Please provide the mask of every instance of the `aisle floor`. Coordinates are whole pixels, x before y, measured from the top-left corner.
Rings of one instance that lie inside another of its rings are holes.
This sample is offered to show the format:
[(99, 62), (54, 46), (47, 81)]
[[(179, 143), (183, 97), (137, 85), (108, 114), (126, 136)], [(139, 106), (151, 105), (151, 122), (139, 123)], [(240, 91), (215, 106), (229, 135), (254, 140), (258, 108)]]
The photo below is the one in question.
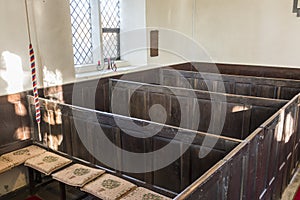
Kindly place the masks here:
[[(53, 200), (60, 199), (60, 195), (59, 184), (57, 181), (53, 181), (48, 184), (43, 187), (42, 187), (37, 191), (36, 196), (42, 199), (43, 200)], [(300, 185), (300, 168), (299, 166), (298, 170), (290, 183), (284, 192), (282, 197), (281, 200), (293, 200), (294, 196), (296, 193)], [(66, 186), (66, 191), (67, 199), (70, 200), (94, 200), (99, 199), (92, 196), (82, 192), (78, 189), (71, 187)], [(24, 200), (31, 196), (29, 194), (29, 189), (27, 189), (15, 193), (8, 197), (11, 200)], [(4, 198), (0, 198), (1, 200)]]
[[(60, 195), (59, 184), (57, 181), (52, 181), (52, 182), (40, 188), (35, 195), (36, 196), (43, 200), (58, 200), (60, 199)], [(66, 194), (67, 200), (94, 200), (99, 199), (92, 196), (82, 192), (78, 189), (71, 187), (66, 186)], [(29, 193), (29, 189), (27, 189), (15, 193), (8, 197), (11, 200), (24, 200), (30, 197)]]
[(300, 185), (300, 167), (298, 167), (298, 169), (296, 173), (291, 181), (291, 182), (285, 190), (282, 196), (281, 200), (293, 200), (294, 197)]

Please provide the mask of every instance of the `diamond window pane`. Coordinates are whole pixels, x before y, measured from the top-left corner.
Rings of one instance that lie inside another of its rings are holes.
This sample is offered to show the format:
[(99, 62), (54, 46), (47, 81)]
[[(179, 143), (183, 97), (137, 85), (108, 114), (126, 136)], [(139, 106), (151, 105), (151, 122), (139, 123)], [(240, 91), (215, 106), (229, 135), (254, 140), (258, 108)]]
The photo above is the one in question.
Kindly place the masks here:
[(102, 28), (120, 28), (120, 4), (119, 0), (102, 0), (101, 3), (101, 10), (102, 24)]
[(92, 34), (91, 17), (91, 13), (90, 0), (71, 0), (70, 3), (71, 18), (73, 41), (74, 62), (76, 65), (81, 64), (90, 64), (93, 62), (93, 58), (92, 49), (93, 49), (92, 42)]
[(109, 58), (117, 60), (121, 59), (120, 58), (120, 1), (118, 0), (102, 0), (101, 3), (101, 13), (102, 25), (103, 33), (102, 37), (103, 41), (103, 51), (104, 57), (105, 59)]
[(119, 59), (119, 56), (120, 54), (118, 46), (119, 42), (119, 33), (103, 33), (103, 48), (104, 58)]
[[(103, 49), (103, 55), (105, 59), (109, 58), (118, 60), (120, 57), (120, 0), (101, 0), (100, 5), (101, 20), (102, 30), (102, 35), (97, 35), (97, 32), (91, 30), (97, 30), (98, 27), (91, 27), (93, 26), (97, 26), (97, 22), (95, 20), (92, 24), (92, 14), (94, 21), (97, 12), (92, 11), (91, 5), (92, 6), (97, 4), (91, 4), (91, 0), (70, 0), (71, 21), (72, 25), (73, 44), (74, 58), (74, 63), (77, 65), (92, 64), (95, 58), (93, 56), (93, 47), (98, 47), (96, 46), (102, 45)], [(97, 41), (97, 37), (102, 37), (103, 44), (92, 43)]]

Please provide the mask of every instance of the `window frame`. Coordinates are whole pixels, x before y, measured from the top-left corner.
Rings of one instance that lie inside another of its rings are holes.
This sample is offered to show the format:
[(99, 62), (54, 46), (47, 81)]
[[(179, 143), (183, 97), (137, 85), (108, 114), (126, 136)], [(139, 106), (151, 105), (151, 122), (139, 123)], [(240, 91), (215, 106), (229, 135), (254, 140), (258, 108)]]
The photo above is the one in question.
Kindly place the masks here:
[[(98, 70), (97, 65), (99, 61), (103, 64), (107, 61), (104, 57), (103, 38), (103, 33), (115, 33), (118, 35), (117, 40), (117, 47), (118, 57), (116, 58), (110, 58), (112, 59), (120, 62), (121, 61), (120, 42), (120, 28), (102, 28), (101, 4), (100, 0), (90, 0), (89, 5), (90, 3), (91, 15), (91, 30), (92, 58), (92, 63), (88, 63), (78, 64), (75, 63), (74, 44), (73, 40), (74, 38), (73, 34), (72, 32), (72, 36), (73, 56), (75, 68), (76, 73), (78, 73), (90, 71), (94, 71)], [(70, 0), (70, 6), (71, 4), (71, 0)], [(73, 26), (72, 23), (71, 26)]]

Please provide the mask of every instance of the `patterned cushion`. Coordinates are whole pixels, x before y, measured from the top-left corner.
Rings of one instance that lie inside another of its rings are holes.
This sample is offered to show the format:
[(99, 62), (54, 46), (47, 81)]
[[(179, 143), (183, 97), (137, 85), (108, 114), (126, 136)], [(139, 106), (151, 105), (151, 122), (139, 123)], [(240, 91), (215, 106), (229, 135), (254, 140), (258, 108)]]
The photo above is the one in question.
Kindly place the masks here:
[(105, 173), (105, 171), (98, 169), (92, 168), (79, 164), (75, 164), (71, 166), (52, 175), (53, 178), (59, 181), (69, 185), (79, 187), (83, 187), (86, 183), (91, 181), (104, 173)]
[(0, 158), (0, 173), (2, 173), (9, 170), (13, 167), (13, 163), (12, 163), (5, 159), (1, 157)]
[(81, 190), (91, 194), (101, 199), (108, 200), (114, 200), (120, 198), (120, 197), (136, 187), (137, 186), (127, 181), (112, 175), (108, 174), (105, 174), (93, 181), (85, 185)]
[(21, 165), (22, 164), (28, 159), (39, 155), (47, 151), (37, 146), (33, 145), (32, 146), (28, 146), (28, 147), (17, 150), (0, 156), (7, 160), (11, 162), (15, 166)]
[(67, 165), (72, 162), (72, 161), (64, 157), (58, 155), (51, 152), (46, 152), (42, 154), (33, 158), (29, 159), (25, 162), (25, 166), (31, 167), (32, 168), (47, 175), (49, 175), (56, 170), (57, 170)]
[(122, 198), (120, 199), (123, 200), (172, 200), (169, 198), (164, 196), (147, 189), (145, 188), (139, 187), (137, 188)]

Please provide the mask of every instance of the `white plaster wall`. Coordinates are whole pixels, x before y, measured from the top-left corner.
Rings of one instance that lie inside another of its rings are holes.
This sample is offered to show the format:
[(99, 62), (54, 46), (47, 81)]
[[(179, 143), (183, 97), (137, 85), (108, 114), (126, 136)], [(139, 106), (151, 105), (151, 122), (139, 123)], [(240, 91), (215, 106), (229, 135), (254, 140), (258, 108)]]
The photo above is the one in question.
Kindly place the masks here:
[(242, 1), (236, 0), (227, 1), (217, 0), (196, 0), (195, 29), (195, 39), (204, 45), (210, 53), (215, 62), (240, 63), (264, 65), (287, 66), (300, 66), (300, 60), (298, 47), (300, 44), (300, 18), (297, 18), (292, 12), (292, 0), (285, 1), (277, 0), (246, 0)]
[[(75, 78), (75, 72), (73, 56), (72, 41), (71, 23), (70, 12), (70, 7), (69, 0), (32, 0), (33, 16), (34, 30), (36, 38), (37, 50), (40, 60), (40, 66), (44, 70), (46, 66), (48, 77), (43, 77), (43, 82), (45, 87), (53, 85), (60, 85), (60, 84), (73, 82)], [(49, 79), (49, 74), (51, 74), (56, 78)]]
[(0, 59), (1, 57), (0, 66), (0, 95), (3, 94), (12, 93), (31, 88), (30, 75), (29, 59), (28, 44), (27, 23), (25, 15), (25, 5), (24, 1), (14, 0), (0, 0), (0, 25), (1, 29), (0, 34)]
[(169, 64), (185, 62), (190, 59), (191, 53), (192, 53), (189, 48), (185, 48), (190, 46), (193, 33), (193, 8), (194, 0), (162, 0), (147, 0), (147, 9), (146, 13), (147, 19), (147, 26), (149, 29), (147, 32), (148, 45), (150, 48), (150, 34), (149, 34), (151, 30), (159, 30), (159, 56), (151, 58), (148, 51), (148, 64)]
[[(61, 73), (62, 83), (66, 83), (74, 81), (75, 77), (73, 59), (69, 5), (69, 0), (28, 0), (31, 32), (33, 45), (35, 50), (39, 87), (43, 86), (42, 74), (43, 66), (47, 66), (49, 71), (57, 74)], [(0, 24), (1, 28), (0, 35), (0, 95), (10, 94), (32, 89), (31, 76), (28, 47), (29, 43), (27, 27), (27, 22), (25, 8), (25, 1), (15, 0), (0, 0)]]
[[(205, 61), (210, 55), (212, 61), (223, 63), (236, 63), (260, 65), (282, 66), (295, 67), (300, 66), (300, 59), (298, 47), (300, 44), (300, 18), (297, 18), (292, 12), (292, 0), (285, 1), (277, 0), (233, 0), (229, 1), (219, 0), (147, 0), (147, 26), (154, 27), (171, 29), (177, 31), (193, 39), (198, 46), (202, 47), (207, 52), (207, 56), (191, 57), (196, 61)], [(172, 63), (177, 59), (161, 53), (159, 57), (153, 58), (148, 58), (151, 63), (152, 60), (163, 63)], [(160, 44), (164, 44), (164, 40), (173, 45), (174, 42), (181, 44), (181, 41), (175, 41), (171, 42), (166, 38), (160, 38)], [(188, 49), (185, 51), (194, 51)]]
[(121, 33), (120, 37), (121, 43), (121, 59), (130, 62), (130, 64), (140, 66), (147, 65), (147, 46), (146, 29), (145, 31), (146, 25), (146, 18), (145, 14), (146, 10), (145, 0), (121, 0), (120, 2), (121, 26)]
[(194, 0), (163, 0), (165, 1), (157, 0), (147, 0), (147, 27), (160, 27), (164, 28), (169, 29), (183, 33), (191, 37), (192, 36), (193, 12), (192, 14)]
[[(216, 0), (121, 0), (121, 57), (134, 65), (159, 64), (169, 64), (183, 62), (187, 60), (202, 61), (208, 61), (208, 54), (214, 62), (280, 66), (289, 66), (300, 67), (300, 59), (298, 47), (300, 45), (300, 20), (292, 12), (292, 0), (285, 1), (279, 0), (234, 0), (228, 1)], [(61, 75), (61, 79), (56, 80), (59, 84), (73, 82), (75, 77), (73, 61), (69, 7), (69, 0), (28, 0), (30, 15), (30, 24), (34, 48), (35, 46), (37, 64), (39, 68), (39, 86), (43, 86), (42, 69), (45, 65), (51, 75)], [(25, 15), (25, 2), (18, 0), (0, 0), (0, 24), (1, 28), (0, 37), (0, 95), (9, 94), (31, 89), (28, 47), (27, 21)], [(155, 29), (161, 30), (159, 40), (161, 50), (159, 56), (153, 58), (149, 57), (149, 31)], [(207, 53), (200, 51), (195, 51), (193, 45), (202, 47)], [(4, 57), (13, 58), (13, 62), (7, 62)]]

